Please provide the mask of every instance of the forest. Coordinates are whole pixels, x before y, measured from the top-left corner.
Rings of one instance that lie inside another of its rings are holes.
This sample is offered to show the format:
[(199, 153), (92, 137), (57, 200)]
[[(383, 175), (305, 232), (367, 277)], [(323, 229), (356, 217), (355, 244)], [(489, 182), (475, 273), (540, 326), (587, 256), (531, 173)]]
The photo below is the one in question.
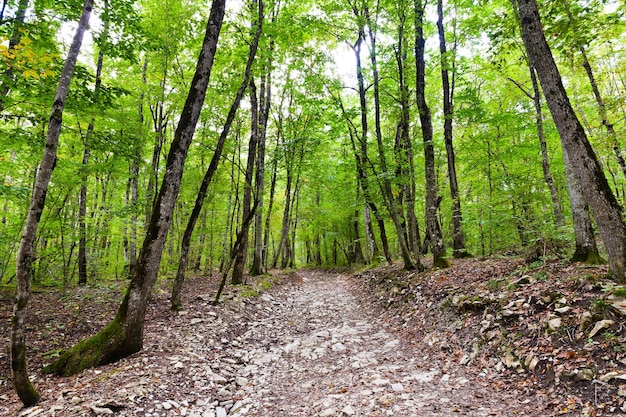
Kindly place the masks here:
[(457, 258), (515, 256), (530, 262), (548, 258), (607, 265), (616, 286), (626, 282), (626, 228), (622, 211), (626, 198), (626, 161), (623, 153), (626, 113), (626, 3), (622, 0), (479, 0), (327, 0), (323, 1), (253, 0), (199, 2), (195, 0), (62, 0), (4, 0), (0, 14), (0, 205), (0, 285), (16, 293), (11, 324), (11, 367), (14, 386), (25, 407), (38, 403), (39, 395), (28, 378), (26, 326), (31, 286), (66, 294), (96, 283), (121, 282), (126, 290), (114, 318), (100, 331), (63, 352), (44, 372), (65, 375), (118, 360), (143, 349), (146, 308), (156, 281), (168, 283), (171, 310), (184, 310), (182, 298), (187, 277), (217, 272), (221, 280), (215, 303), (224, 289), (277, 269), (367, 267), (397, 263), (407, 272), (449, 267)]

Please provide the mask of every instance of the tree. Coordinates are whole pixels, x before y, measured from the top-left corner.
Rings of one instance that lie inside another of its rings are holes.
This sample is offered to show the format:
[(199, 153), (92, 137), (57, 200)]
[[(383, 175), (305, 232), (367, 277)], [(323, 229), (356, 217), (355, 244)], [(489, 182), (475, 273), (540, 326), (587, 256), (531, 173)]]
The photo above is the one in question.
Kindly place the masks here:
[(17, 288), (16, 302), (12, 319), (11, 350), (11, 365), (14, 386), (20, 399), (27, 408), (37, 403), (40, 397), (28, 377), (26, 362), (25, 319), (26, 308), (30, 294), (30, 281), (32, 262), (32, 258), (37, 230), (46, 199), (48, 187), (56, 161), (56, 156), (61, 129), (63, 112), (70, 84), (78, 56), (89, 21), (93, 7), (93, 0), (86, 0), (83, 6), (82, 14), (61, 73), (50, 116), (44, 152), (35, 182), (31, 201), (19, 246), (16, 270)]
[(572, 164), (576, 177), (581, 184), (584, 196), (592, 211), (606, 248), (611, 271), (619, 282), (626, 282), (626, 227), (621, 215), (621, 208), (618, 204), (599, 163), (596, 155), (587, 138), (586, 134), (571, 105), (563, 84), (561, 77), (543, 32), (536, 0), (511, 0), (520, 20), (524, 44), (541, 83), (547, 103), (560, 136), (563, 149)]
[(433, 138), (432, 116), (426, 100), (425, 63), (424, 57), (425, 47), (425, 41), (423, 27), (423, 20), (425, 9), (425, 2), (421, 0), (414, 0), (415, 20), (415, 51), (416, 73), (416, 97), (420, 120), (424, 147), (426, 188), (426, 217), (427, 235), (433, 255), (433, 267), (449, 267), (449, 261), (445, 256), (445, 248), (440, 225), (437, 216), (439, 201), (437, 194), (437, 179), (435, 169), (435, 160)]
[[(465, 238), (462, 226), (462, 213), (456, 169), (455, 153), (453, 143), (453, 104), (454, 90), (456, 77), (454, 65), (454, 56), (449, 54), (447, 50), (443, 21), (444, 15), (442, 0), (438, 0), (437, 6), (438, 14), (437, 26), (438, 30), (440, 49), (443, 101), (444, 123), (444, 140), (446, 149), (448, 169), (448, 175), (452, 205), (453, 247), (453, 256), (458, 257), (464, 257), (469, 255), (465, 248)], [(452, 82), (450, 82), (450, 70), (452, 70)], [(450, 63), (450, 57), (452, 57), (452, 63)]]
[(167, 159), (166, 170), (140, 253), (124, 298), (117, 311), (115, 318), (99, 333), (78, 343), (63, 353), (59, 359), (45, 369), (46, 372), (68, 375), (76, 373), (86, 368), (116, 361), (142, 349), (144, 321), (149, 293), (156, 280), (167, 233), (172, 220), (172, 215), (179, 191), (186, 157), (204, 101), (217, 47), (220, 32), (225, 12), (225, 0), (214, 0), (212, 5), (206, 28), (205, 36), (195, 72)]
[(258, 13), (253, 23), (253, 28), (255, 28), (255, 34), (249, 49), (248, 59), (245, 67), (243, 80), (232, 103), (209, 165), (207, 169), (196, 197), (195, 203), (189, 218), (182, 238), (179, 263), (177, 273), (172, 287), (171, 306), (172, 310), (178, 310), (182, 308), (181, 292), (189, 259), (189, 252), (191, 245), (191, 238), (205, 200), (209, 186), (218, 167), (219, 162), (222, 157), (224, 146), (244, 94), (249, 85), (252, 68), (256, 55), (263, 25), (263, 0), (258, 1)]

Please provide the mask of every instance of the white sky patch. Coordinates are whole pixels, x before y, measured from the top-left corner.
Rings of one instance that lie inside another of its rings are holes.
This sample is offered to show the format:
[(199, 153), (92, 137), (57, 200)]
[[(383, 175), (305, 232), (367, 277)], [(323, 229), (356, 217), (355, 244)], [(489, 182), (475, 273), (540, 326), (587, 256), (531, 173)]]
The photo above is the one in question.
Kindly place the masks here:
[(347, 44), (340, 44), (331, 52), (334, 62), (333, 68), (331, 70), (331, 75), (340, 78), (345, 86), (356, 88), (357, 87), (356, 72), (356, 59), (353, 51)]

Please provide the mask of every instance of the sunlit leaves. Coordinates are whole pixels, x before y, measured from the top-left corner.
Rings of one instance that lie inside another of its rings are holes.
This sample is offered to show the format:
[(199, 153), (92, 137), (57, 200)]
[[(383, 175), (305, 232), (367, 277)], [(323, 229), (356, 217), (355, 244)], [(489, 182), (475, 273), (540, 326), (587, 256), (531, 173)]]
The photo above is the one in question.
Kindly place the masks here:
[(5, 70), (10, 70), (15, 74), (21, 73), (24, 78), (32, 78), (36, 79), (43, 78), (55, 75), (55, 60), (60, 56), (55, 53), (38, 51), (32, 39), (28, 37), (28, 31), (22, 30), (23, 34), (19, 43), (13, 48), (9, 49), (9, 39), (5, 37), (0, 37), (0, 67)]

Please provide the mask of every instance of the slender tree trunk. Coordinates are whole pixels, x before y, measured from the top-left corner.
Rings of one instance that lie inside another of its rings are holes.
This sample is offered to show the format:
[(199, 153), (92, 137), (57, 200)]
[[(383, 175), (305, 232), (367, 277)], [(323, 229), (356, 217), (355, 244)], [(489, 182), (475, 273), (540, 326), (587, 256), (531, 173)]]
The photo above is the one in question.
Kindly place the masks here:
[[(438, 9), (438, 18), (437, 23), (440, 47), (443, 101), (444, 119), (444, 139), (447, 157), (448, 174), (452, 206), (453, 246), (453, 256), (457, 258), (464, 257), (469, 255), (465, 248), (465, 238), (462, 226), (463, 222), (459, 189), (456, 171), (455, 154), (453, 144), (453, 106), (454, 86), (455, 76), (453, 70), (452, 83), (450, 82), (449, 67), (449, 60), (445, 37), (445, 33), (443, 23), (443, 0), (438, 0), (437, 11)], [(454, 70), (454, 62), (452, 66)]]
[[(84, 139), (84, 152), (81, 166), (82, 174), (82, 182), (79, 197), (79, 240), (78, 263), (78, 270), (79, 274), (78, 281), (79, 286), (87, 283), (88, 274), (87, 267), (87, 232), (86, 228), (87, 200), (87, 193), (88, 179), (87, 166), (90, 155), (90, 150), (89, 143), (94, 130), (95, 120), (95, 115), (89, 123)], [(101, 49), (98, 54), (93, 100), (94, 105), (98, 107), (98, 100), (102, 78), (103, 59), (104, 55)], [(104, 35), (106, 38), (108, 30), (108, 22), (105, 22)], [(105, 1), (105, 12), (108, 7), (108, 1)]]
[(261, 99), (259, 117), (260, 115), (259, 126), (258, 151), (256, 163), (255, 186), (258, 202), (258, 206), (254, 221), (254, 249), (253, 262), (250, 271), (250, 276), (261, 275), (263, 272), (264, 259), (267, 255), (263, 242), (263, 213), (264, 191), (265, 169), (265, 155), (267, 127), (271, 102), (271, 71), (264, 76), (261, 83), (260, 94)]
[[(596, 80), (590, 63), (588, 59), (586, 49), (582, 43), (577, 46), (581, 53), (583, 67), (586, 73), (593, 91), (594, 97), (598, 106), (598, 113), (602, 123), (607, 132), (610, 145), (612, 146), (618, 163), (625, 177), (626, 175), (626, 165), (614, 127), (614, 124), (610, 122), (604, 101)], [(574, 18), (569, 7), (569, 2), (564, 2), (570, 23), (575, 30), (578, 29), (577, 21)]]
[[(129, 254), (128, 252), (129, 264), (128, 274), (131, 277), (136, 266), (137, 256), (137, 217), (138, 195), (138, 190), (141, 155), (141, 141), (136, 141), (134, 148), (134, 153), (131, 165), (129, 177), (131, 197), (130, 201), (132, 209), (130, 231)], [(144, 123), (144, 115), (143, 110), (145, 94), (141, 92), (138, 110), (138, 119), (141, 130), (141, 136), (143, 139)], [(142, 70), (142, 77), (143, 85), (146, 85), (146, 81), (148, 64), (147, 58), (145, 58)]]
[(407, 51), (405, 39), (405, 26), (406, 20), (405, 5), (403, 1), (400, 7), (400, 22), (398, 26), (398, 45), (395, 53), (398, 69), (398, 78), (400, 97), (401, 115), (397, 130), (397, 138), (396, 142), (399, 177), (403, 179), (403, 196), (406, 206), (406, 214), (408, 234), (408, 245), (416, 262), (418, 269), (422, 270), (423, 266), (421, 262), (420, 237), (419, 224), (415, 212), (416, 190), (413, 146), (410, 136), (410, 93), (405, 74), (405, 67), (407, 59)]
[(569, 159), (582, 188), (585, 199), (591, 208), (607, 252), (610, 270), (619, 282), (626, 282), (626, 226), (621, 216), (621, 209), (611, 189), (595, 154), (568, 98), (557, 67), (545, 38), (542, 28), (536, 0), (511, 0), (519, 12), (522, 29), (522, 36), (526, 49), (544, 90), (544, 94), (556, 126), (559, 132), (563, 148)]
[(264, 227), (263, 246), (265, 249), (265, 257), (264, 261), (265, 265), (265, 269), (267, 272), (269, 265), (269, 243), (270, 235), (271, 217), (273, 206), (276, 186), (277, 178), (277, 162), (275, 157), (271, 165), (272, 169), (272, 174), (270, 184), (270, 190), (267, 213), (266, 215)]
[(585, 48), (581, 44), (580, 49), (583, 60), (583, 67), (584, 67), (590, 82), (598, 108), (598, 112), (603, 125), (606, 129), (610, 143), (613, 148), (616, 158), (624, 176), (626, 176), (626, 162), (622, 153), (618, 139), (614, 128), (614, 124), (609, 121), (608, 115), (605, 104), (599, 89), (591, 66), (588, 60)]
[(272, 268), (276, 268), (279, 259), (284, 249), (288, 244), (287, 240), (289, 235), (291, 200), (292, 195), (291, 191), (293, 179), (292, 171), (288, 166), (287, 171), (287, 181), (285, 191), (285, 205), (283, 213), (282, 223), (281, 230), (281, 235), (277, 249), (274, 255), (272, 264)]
[[(369, 9), (365, 6), (365, 18), (368, 25), (368, 31), (370, 42), (370, 58), (372, 69), (374, 91), (375, 125), (375, 132), (378, 148), (379, 158), (383, 175), (381, 188), (386, 197), (387, 202), (392, 220), (396, 229), (401, 253), (404, 264), (404, 268), (408, 270), (415, 269), (415, 263), (412, 258), (407, 237), (405, 222), (402, 208), (398, 206), (398, 203), (393, 195), (390, 179), (388, 175), (388, 168), (382, 140), (381, 114), (380, 107), (380, 92), (376, 45), (376, 36), (373, 29), (374, 23), (370, 16)], [(366, 118), (365, 96), (365, 92), (361, 67), (359, 58), (357, 56), (357, 75), (359, 79), (359, 91), (361, 99), (361, 105), (362, 119)]]
[(20, 399), (26, 407), (35, 405), (40, 397), (29, 379), (27, 370), (25, 333), (26, 329), (26, 309), (30, 294), (30, 282), (34, 245), (38, 226), (45, 203), (47, 190), (55, 164), (59, 138), (61, 131), (63, 111), (73, 73), (93, 7), (93, 0), (85, 0), (81, 17), (61, 73), (49, 120), (44, 153), (42, 159), (35, 182), (32, 197), (20, 242), (17, 259), (16, 271), (17, 294), (12, 319), (11, 348), (11, 366), (14, 386)]
[(259, 134), (258, 100), (256, 87), (253, 79), (250, 83), (251, 113), (251, 130), (248, 148), (248, 154), (244, 182), (244, 194), (243, 199), (241, 239), (236, 252), (234, 252), (235, 259), (231, 281), (233, 285), (244, 284), (244, 272), (247, 255), (249, 238), (249, 224), (243, 229), (243, 220), (249, 216), (251, 209), (254, 168), (256, 163), (257, 149)]
[(144, 324), (148, 298), (157, 276), (162, 253), (172, 217), (179, 190), (186, 157), (204, 101), (214, 59), (221, 27), (225, 11), (225, 0), (215, 0), (212, 5), (205, 36), (192, 82), (167, 159), (166, 170), (143, 245), (138, 258), (137, 267), (132, 275), (129, 287), (113, 321), (97, 334), (80, 342), (62, 354), (58, 360), (46, 368), (45, 372), (52, 372), (65, 375), (77, 373), (89, 367), (116, 361), (142, 349)]
[(424, 146), (426, 189), (426, 220), (427, 232), (430, 238), (430, 244), (433, 255), (433, 267), (449, 267), (449, 261), (445, 256), (445, 247), (441, 230), (437, 215), (437, 179), (435, 169), (435, 157), (434, 153), (432, 119), (430, 110), (426, 102), (425, 89), (425, 63), (424, 59), (425, 45), (425, 39), (423, 33), (423, 26), (424, 4), (423, 0), (414, 0), (415, 18), (415, 29), (416, 33), (415, 40), (416, 78), (416, 98), (420, 119)]
[(556, 224), (560, 227), (564, 227), (564, 218), (558, 194), (550, 170), (549, 160), (546, 141), (543, 126), (543, 118), (541, 102), (541, 96), (535, 70), (530, 64), (529, 66), (530, 74), (533, 87), (533, 98), (536, 114), (536, 120), (538, 137), (540, 142), (542, 159), (542, 164), (544, 179), (549, 189), (553, 205), (553, 210)]
[(256, 30), (254, 38), (249, 50), (249, 53), (243, 80), (232, 103), (223, 128), (215, 148), (211, 161), (201, 184), (190, 216), (182, 238), (180, 258), (177, 272), (172, 289), (171, 302), (171, 310), (177, 310), (182, 309), (182, 305), (181, 292), (188, 264), (191, 238), (204, 203), (208, 190), (208, 188), (217, 169), (220, 161), (225, 143), (233, 123), (241, 101), (249, 83), (252, 66), (255, 59), (259, 41), (262, 32), (263, 14), (263, 2), (259, 0), (259, 14), (258, 20), (255, 24)]

